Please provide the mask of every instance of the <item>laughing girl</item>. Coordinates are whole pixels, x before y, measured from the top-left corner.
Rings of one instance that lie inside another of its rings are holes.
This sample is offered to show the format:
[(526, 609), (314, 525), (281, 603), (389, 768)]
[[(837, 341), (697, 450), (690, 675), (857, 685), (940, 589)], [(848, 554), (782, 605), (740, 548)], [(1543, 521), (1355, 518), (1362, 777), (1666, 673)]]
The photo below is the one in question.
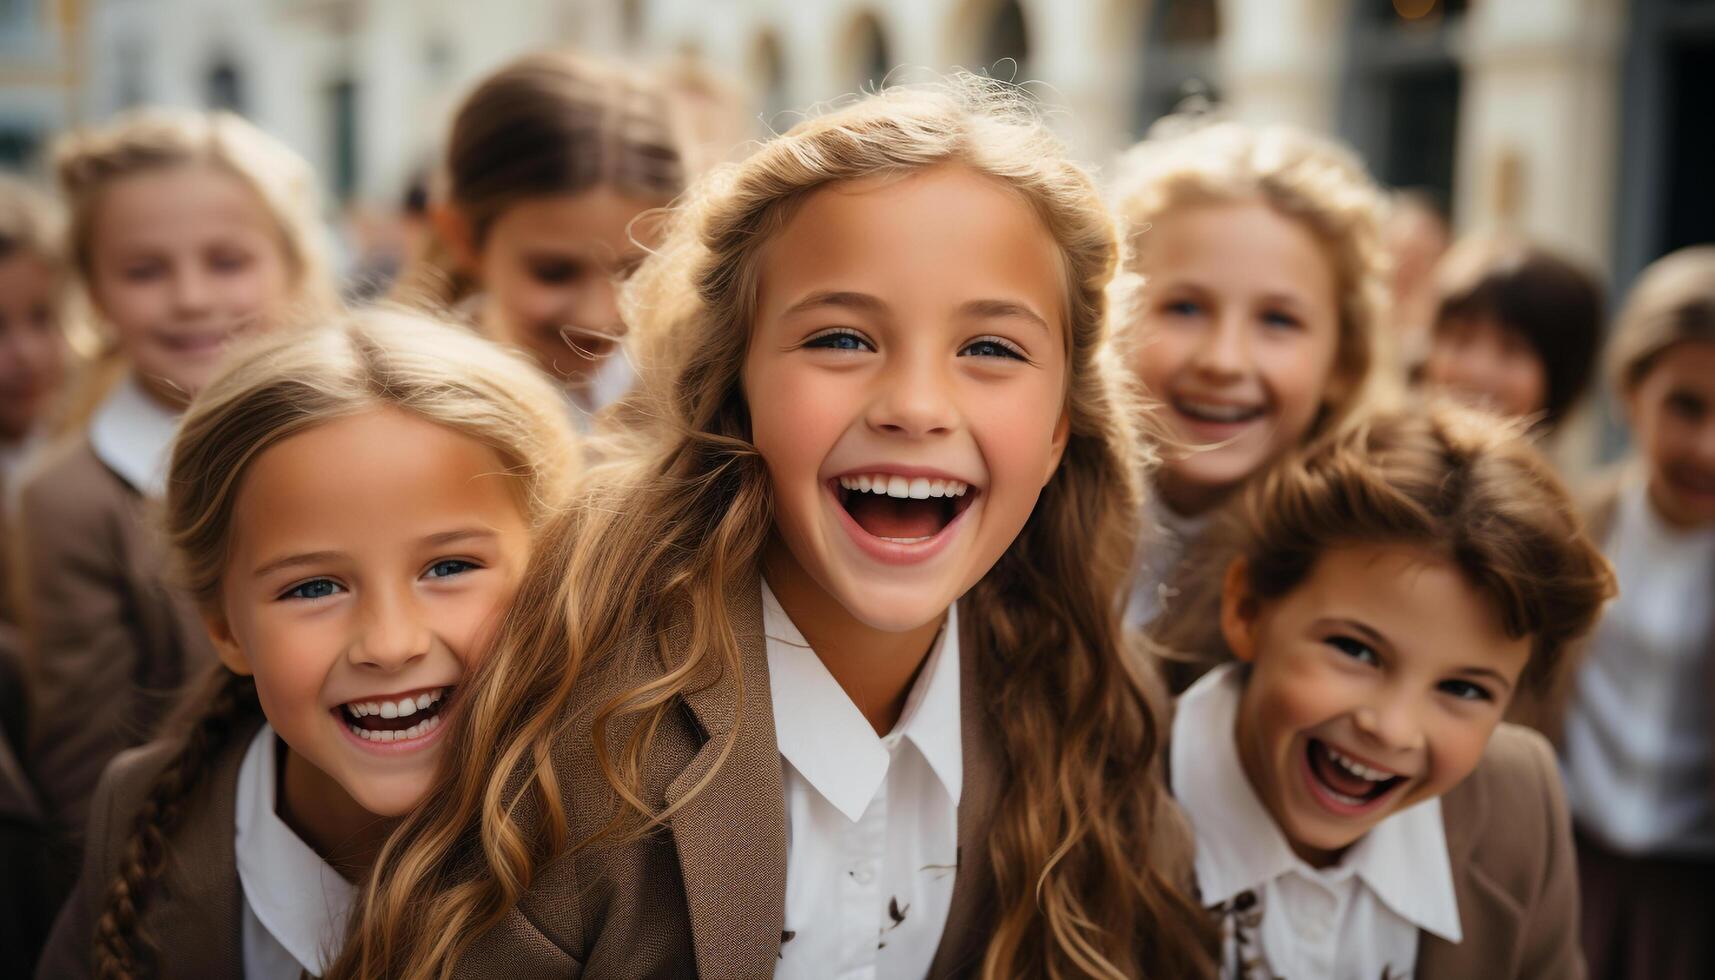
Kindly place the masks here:
[(481, 655), (526, 566), (534, 526), (562, 495), (575, 449), (555, 390), (526, 363), (465, 332), (418, 317), (373, 311), (298, 337), (270, 339), (241, 357), (193, 403), (173, 450), (166, 519), (180, 565), (221, 659), (175, 732), (114, 759), (95, 792), (83, 876), (54, 933), (41, 975), (291, 978), (320, 974), (338, 948), (354, 887), (397, 818), (415, 805), (429, 784), (466, 668)]
[(663, 250), (635, 278), (634, 328), (660, 366), (646, 375), (645, 447), (606, 466), (529, 573), (517, 616), (472, 684), (471, 709), (454, 724), (442, 770), (450, 785), (388, 842), (335, 977), (544, 975), (705, 977), (1200, 976), (1211, 966), (1202, 917), (1176, 885), (1187, 847), (1160, 789), (1156, 725), (1136, 663), (1122, 655), (1117, 593), (1130, 563), (1139, 490), (1133, 417), (1103, 343), (1104, 290), (1116, 262), (1116, 236), (1094, 187), (1011, 90), (973, 81), (886, 91), (802, 124), (693, 190)]
[(293, 151), (233, 115), (182, 110), (147, 110), (72, 136), (60, 147), (56, 168), (71, 214), (69, 251), (76, 284), (86, 295), (112, 347), (93, 372), (110, 384), (77, 437), (51, 451), (22, 487), (18, 521), (24, 570), (19, 582), (31, 654), (33, 707), (29, 759), (52, 813), (71, 834), (84, 827), (90, 793), (109, 758), (152, 734), (180, 686), (215, 660), (192, 607), (163, 581), (164, 550), (145, 515), (163, 496), (167, 447), (185, 404), (212, 376), (235, 335), (273, 330), (299, 312), (327, 308), (333, 301), (313, 172)]
[(1181, 697), (1171, 733), (1172, 788), (1198, 833), (1196, 868), (1201, 897), (1226, 923), (1222, 976), (1234, 980), (1317, 976), (1345, 980), (1582, 977), (1577, 878), (1569, 817), (1552, 751), (1543, 737), (1500, 721), (1515, 695), (1550, 687), (1572, 642), (1590, 627), (1613, 588), (1613, 577), (1548, 465), (1512, 427), (1467, 410), (1445, 407), (1382, 416), (1283, 465), (1248, 489), (1236, 515), (1237, 553), (1226, 574), (1220, 626), (1237, 661), (1210, 672)]
[[(1295, 129), (1223, 123), (1147, 140), (1121, 158), (1114, 196), (1131, 245), (1121, 283), (1130, 286), (1123, 334), (1134, 370), (1158, 408), (1163, 459), (1146, 523), (1165, 533), (1145, 546), (1127, 618), (1140, 626), (1170, 613), (1155, 633), (1173, 645), (1202, 650), (1202, 636), (1179, 639), (1177, 626), (1206, 631), (1218, 586), (1200, 591), (1180, 573), (1202, 564), (1188, 560), (1215, 510), (1282, 455), (1358, 416), (1389, 387), (1376, 346), (1381, 342), (1387, 282), (1380, 229), (1381, 195), (1355, 158), (1340, 147)], [(1177, 605), (1162, 599), (1187, 592)]]

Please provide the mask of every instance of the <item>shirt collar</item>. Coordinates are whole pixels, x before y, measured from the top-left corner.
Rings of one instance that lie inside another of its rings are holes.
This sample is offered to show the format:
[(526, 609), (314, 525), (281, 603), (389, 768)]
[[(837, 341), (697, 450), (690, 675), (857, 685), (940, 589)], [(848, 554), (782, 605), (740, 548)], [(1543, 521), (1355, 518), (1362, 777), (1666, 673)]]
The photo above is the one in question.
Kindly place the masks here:
[(170, 450), (180, 417), (149, 397), (133, 374), (127, 373), (103, 401), (92, 418), (89, 429), (90, 442), (96, 457), (145, 497), (159, 498), (165, 495)]
[(1288, 873), (1331, 882), (1355, 874), (1396, 914), (1419, 928), (1457, 944), (1462, 936), (1439, 799), (1430, 799), (1384, 819), (1350, 849), (1338, 866), (1314, 869), (1295, 854), (1243, 773), (1235, 739), (1235, 725), (1244, 676), (1239, 664), (1225, 664), (1204, 676), (1178, 700), (1170, 750), (1172, 788), (1197, 835), (1196, 873), (1204, 904), (1224, 903), (1243, 891), (1257, 889)]
[(891, 759), (890, 745), (908, 739), (925, 758), (956, 808), (962, 788), (962, 737), (960, 721), (960, 660), (956, 605), (948, 610), (947, 620), (913, 686), (897, 725), (886, 739), (881, 739), (821, 662), (764, 581), (762, 585), (763, 620), (774, 718), (780, 752), (814, 789), (852, 821), (859, 820), (885, 779)]
[(264, 724), (255, 736), (240, 766), (235, 809), (237, 869), (245, 898), (258, 920), (311, 976), (323, 976), (342, 946), (348, 913), (355, 899), (355, 887), (344, 879), (279, 818), (276, 807), (276, 736), (271, 726)]

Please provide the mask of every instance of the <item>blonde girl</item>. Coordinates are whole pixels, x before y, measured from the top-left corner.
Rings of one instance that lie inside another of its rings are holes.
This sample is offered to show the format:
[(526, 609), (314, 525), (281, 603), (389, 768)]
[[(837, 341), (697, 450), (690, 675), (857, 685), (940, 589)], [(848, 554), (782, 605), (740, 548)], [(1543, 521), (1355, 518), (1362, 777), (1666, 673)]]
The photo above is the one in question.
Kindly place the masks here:
[(329, 976), (829, 976), (856, 969), (883, 976), (1201, 976), (1210, 965), (1203, 920), (1178, 887), (1187, 843), (1165, 804), (1155, 760), (1158, 730), (1136, 663), (1122, 654), (1117, 594), (1130, 565), (1139, 491), (1134, 420), (1103, 339), (1105, 294), (1118, 243), (1096, 190), (1013, 90), (964, 77), (935, 87), (886, 90), (803, 123), (700, 184), (676, 216), (664, 250), (639, 270), (628, 307), (649, 358), (637, 455), (611, 457), (542, 549), (503, 638), (481, 669), (442, 765), (446, 783), (389, 843), (368, 882), (351, 941)]
[(1381, 195), (1353, 155), (1336, 145), (1296, 129), (1220, 122), (1148, 139), (1121, 158), (1113, 192), (1130, 246), (1120, 284), (1126, 299), (1121, 335), (1161, 427), (1166, 460), (1155, 476), (1157, 507), (1146, 518), (1166, 533), (1146, 549), (1127, 615), (1133, 623), (1151, 622), (1163, 611), (1163, 587), (1171, 594), (1180, 560), (1206, 527), (1214, 509), (1282, 454), (1355, 418), (1390, 388), (1389, 357), (1380, 354), (1388, 279), (1380, 229)]
[(333, 302), (312, 172), (297, 155), (232, 114), (150, 109), (68, 137), (57, 153), (57, 176), (70, 211), (69, 253), (76, 286), (86, 294), (112, 349), (93, 367), (87, 420), (32, 473), (21, 492), (22, 596), (33, 669), (34, 725), (30, 760), (51, 810), (69, 831), (82, 826), (96, 778), (111, 755), (148, 737), (172, 691), (213, 659), (194, 611), (161, 580), (162, 547), (148, 531), (144, 510), (163, 495), (167, 447), (184, 404), (217, 370), (226, 344), (237, 335), (271, 330), (296, 313), (328, 308)]
[(387, 833), (427, 787), (465, 670), (480, 656), (524, 569), (534, 531), (564, 494), (576, 448), (556, 392), (529, 364), (457, 328), (408, 313), (373, 311), (347, 316), (302, 335), (270, 337), (240, 356), (193, 402), (173, 450), (165, 519), (179, 565), (221, 658), (172, 733), (114, 759), (96, 790), (82, 879), (56, 927), (42, 970), (47, 976), (293, 978), (320, 974), (338, 946), (352, 889)]
[(27, 452), (45, 432), (47, 416), (62, 388), (69, 356), (61, 319), (65, 305), (65, 259), (61, 221), (51, 203), (33, 188), (13, 178), (0, 178), (0, 493), (5, 493)]
[(458, 108), (449, 132), (434, 217), (435, 239), (394, 291), (398, 299), (442, 308), (468, 304), (486, 335), (530, 352), (544, 371), (562, 381), (579, 423), (623, 394), (632, 378), (623, 358), (613, 357), (624, 331), (616, 307), (615, 286), (643, 258), (642, 243), (652, 240), (650, 222), (637, 219), (666, 204), (683, 189), (684, 175), (668, 93), (626, 69), (565, 52), (542, 52), (519, 59), (483, 79)]

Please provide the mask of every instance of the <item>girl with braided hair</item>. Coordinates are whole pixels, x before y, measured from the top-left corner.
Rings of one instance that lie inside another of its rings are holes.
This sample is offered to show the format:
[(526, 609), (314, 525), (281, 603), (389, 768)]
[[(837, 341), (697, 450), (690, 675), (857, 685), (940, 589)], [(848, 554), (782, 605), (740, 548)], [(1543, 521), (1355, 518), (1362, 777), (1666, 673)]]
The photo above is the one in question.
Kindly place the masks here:
[(197, 603), (220, 660), (168, 735), (114, 759), (95, 791), (83, 875), (55, 930), (41, 968), (43, 976), (292, 978), (322, 974), (339, 947), (354, 887), (396, 821), (419, 801), (434, 769), (448, 712), (458, 704), (463, 673), (482, 652), (523, 573), (537, 526), (564, 496), (577, 449), (556, 390), (526, 362), (462, 330), (413, 314), (373, 311), (347, 316), (302, 335), (270, 337), (235, 360), (192, 404), (172, 451), (165, 520), (185, 587)]

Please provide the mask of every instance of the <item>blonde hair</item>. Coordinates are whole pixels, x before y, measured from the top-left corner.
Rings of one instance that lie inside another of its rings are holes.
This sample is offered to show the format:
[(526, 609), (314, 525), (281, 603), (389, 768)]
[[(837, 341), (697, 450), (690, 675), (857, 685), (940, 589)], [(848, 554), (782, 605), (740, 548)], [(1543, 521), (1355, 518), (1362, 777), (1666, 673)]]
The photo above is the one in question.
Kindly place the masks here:
[[(1337, 348), (1324, 409), (1304, 439), (1337, 429), (1371, 408), (1386, 405), (1397, 393), (1398, 382), (1387, 372), (1392, 362), (1387, 331), (1389, 262), (1379, 226), (1386, 201), (1357, 158), (1342, 146), (1293, 127), (1277, 125), (1257, 127), (1234, 122), (1191, 124), (1169, 117), (1153, 136), (1123, 154), (1111, 189), (1127, 238), (1126, 273), (1117, 282), (1126, 316), (1135, 320), (1137, 291), (1146, 287), (1147, 271), (1137, 267), (1141, 243), (1153, 225), (1178, 210), (1195, 206), (1259, 200), (1282, 215), (1303, 223), (1322, 244), (1337, 281), (1339, 316)], [(1121, 333), (1131, 343), (1141, 342), (1133, 329)]]
[(1274, 469), (1248, 488), (1236, 512), (1236, 554), (1244, 558), (1251, 593), (1266, 601), (1283, 596), (1303, 584), (1324, 552), (1343, 543), (1410, 544), (1444, 556), (1492, 603), (1508, 636), (1533, 642), (1523, 679), (1527, 693), (1542, 693), (1554, 684), (1568, 646), (1588, 631), (1617, 587), (1609, 564), (1585, 532), (1576, 505), (1547, 460), (1532, 446), (1519, 421), (1505, 421), (1474, 409), (1443, 403), (1409, 411), (1381, 413)]
[[(446, 155), (436, 179), (436, 195), (468, 221), (473, 243), (479, 248), (495, 221), (510, 208), (538, 196), (580, 194), (606, 185), (634, 197), (666, 203), (682, 191), (685, 178), (668, 95), (658, 84), (621, 66), (562, 50), (525, 55), (487, 76), (461, 101), (448, 136)], [(392, 293), (398, 300), (440, 307), (457, 305), (479, 286), (459, 265), (449, 244), (432, 231), (421, 255), (415, 256)]]
[[(572, 709), (584, 710), (620, 816), (595, 838), (629, 840), (662, 825), (683, 802), (657, 813), (641, 788), (654, 734), (689, 687), (716, 670), (740, 677), (739, 643), (726, 597), (760, 575), (760, 553), (772, 525), (773, 492), (766, 466), (753, 443), (740, 377), (752, 331), (763, 250), (807, 197), (840, 182), (956, 164), (1007, 185), (1032, 207), (1058, 245), (1066, 270), (1069, 436), (1063, 459), (1019, 537), (970, 593), (969, 639), (1006, 762), (1000, 803), (989, 839), (961, 843), (988, 850), (997, 898), (983, 976), (1187, 976), (1212, 971), (1207, 920), (1173, 880), (1184, 872), (1185, 852), (1172, 853), (1157, 757), (1159, 726), (1138, 661), (1123, 653), (1117, 596), (1130, 569), (1141, 487), (1133, 411), (1105, 336), (1105, 288), (1116, 264), (1117, 237), (1096, 190), (1013, 88), (961, 75), (940, 85), (886, 90), (805, 121), (741, 162), (716, 170), (689, 194), (662, 249), (633, 278), (626, 308), (648, 363), (633, 454), (617, 457), (581, 496), (537, 570), (448, 739), (441, 775), (451, 783), (393, 835), (372, 873), (343, 955), (329, 977), (445, 977), (474, 937), (516, 903), (550, 856), (565, 850), (565, 818), (550, 760)], [(684, 666), (604, 704), (571, 703), (579, 671), (638, 642), (665, 643), (667, 623), (689, 623)]]
[(34, 256), (57, 275), (63, 274), (66, 265), (62, 216), (49, 198), (27, 183), (10, 176), (0, 175), (0, 260), (18, 252)]
[(1634, 389), (1668, 348), (1682, 342), (1715, 342), (1715, 245), (1685, 247), (1661, 258), (1646, 268), (1635, 283), (1619, 316), (1607, 357), (1609, 374), (1616, 391), (1626, 395)]
[[(164, 520), (182, 583), (202, 608), (216, 609), (233, 536), (233, 512), (250, 464), (278, 442), (319, 425), (382, 407), (398, 408), (495, 449), (515, 479), (521, 511), (538, 530), (569, 493), (578, 452), (559, 393), (528, 362), (462, 330), (417, 314), (376, 309), (345, 315), (303, 333), (266, 335), (234, 357), (188, 409), (172, 452)], [(178, 751), (149, 788), (123, 847), (119, 873), (109, 884), (95, 939), (99, 977), (135, 977), (152, 973), (152, 950), (142, 929), (143, 911), (167, 865), (174, 833), (185, 805), (209, 765), (260, 709), (253, 680), (217, 666), (188, 705), (196, 713), (177, 722)]]

